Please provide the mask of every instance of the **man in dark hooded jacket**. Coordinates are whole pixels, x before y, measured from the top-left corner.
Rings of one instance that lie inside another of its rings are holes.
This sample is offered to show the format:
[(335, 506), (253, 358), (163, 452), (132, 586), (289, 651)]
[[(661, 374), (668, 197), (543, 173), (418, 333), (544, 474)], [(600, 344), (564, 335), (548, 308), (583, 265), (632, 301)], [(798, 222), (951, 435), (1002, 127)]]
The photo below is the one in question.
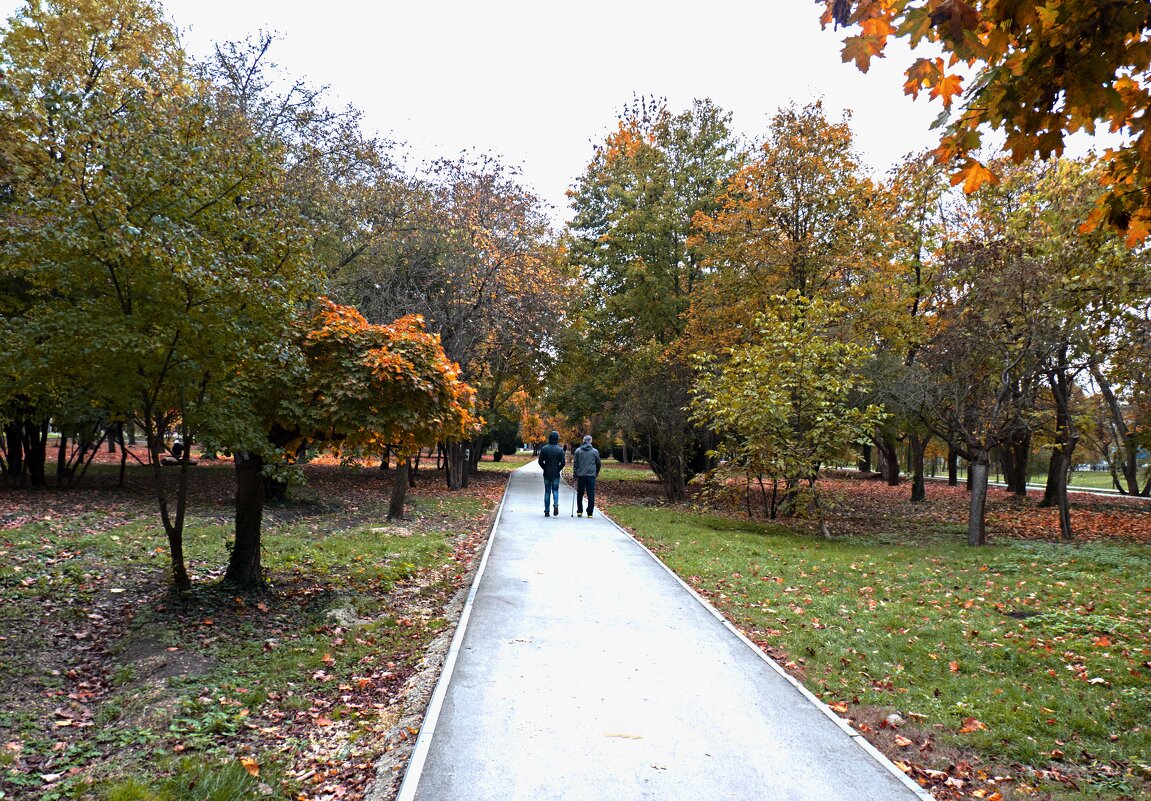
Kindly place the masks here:
[(592, 439), (591, 435), (585, 435), (581, 446), (575, 450), (573, 460), (573, 472), (576, 478), (577, 485), (576, 494), (576, 516), (583, 516), (583, 498), (586, 491), (587, 497), (587, 517), (593, 517), (596, 479), (600, 471), (602, 465), (600, 453), (592, 444)]
[(557, 431), (552, 431), (549, 436), (548, 443), (539, 451), (538, 462), (543, 470), (544, 484), (544, 505), (545, 517), (558, 514), (559, 509), (558, 505), (559, 489), (561, 472), (566, 463), (566, 458), (563, 450), (559, 445), (559, 435)]

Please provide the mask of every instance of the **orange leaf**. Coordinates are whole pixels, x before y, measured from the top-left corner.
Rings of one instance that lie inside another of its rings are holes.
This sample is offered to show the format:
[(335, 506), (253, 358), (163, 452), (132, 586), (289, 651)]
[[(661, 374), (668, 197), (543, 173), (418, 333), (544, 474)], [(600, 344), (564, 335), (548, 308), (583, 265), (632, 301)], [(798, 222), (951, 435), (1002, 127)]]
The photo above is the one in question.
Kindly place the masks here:
[(950, 75), (945, 75), (939, 78), (932, 88), (930, 95), (933, 98), (938, 98), (942, 100), (945, 108), (950, 108), (954, 96), (962, 93), (962, 78), (957, 75), (954, 74)]
[(981, 730), (987, 730), (987, 725), (972, 717), (970, 717), (965, 719), (961, 728), (960, 729), (960, 733), (969, 733)]
[(1101, 647), (1107, 647), (1112, 645), (1110, 638), (1105, 635), (1099, 637), (1094, 640), (1094, 645)]
[(894, 739), (895, 744), (901, 748), (905, 748), (913, 744), (912, 740), (902, 735), (897, 735)]
[(833, 703), (828, 705), (830, 709), (838, 714), (842, 715), (847, 713), (848, 709), (848, 704), (841, 702)]
[(857, 68), (861, 71), (866, 73), (870, 66), (870, 62), (872, 58), (882, 53), (883, 43), (877, 37), (863, 36), (845, 37), (842, 53), (843, 62), (855, 61)]
[(949, 664), (950, 671), (954, 673), (959, 673), (960, 669), (960, 664), (956, 661), (950, 661)]
[(258, 763), (254, 758), (248, 757), (240, 757), (239, 761), (251, 776), (255, 777), (259, 777), (260, 769)]
[(962, 182), (965, 194), (970, 194), (976, 191), (985, 184), (997, 184), (997, 176), (980, 162), (974, 159), (969, 159), (965, 166), (951, 177), (951, 185), (956, 185)]

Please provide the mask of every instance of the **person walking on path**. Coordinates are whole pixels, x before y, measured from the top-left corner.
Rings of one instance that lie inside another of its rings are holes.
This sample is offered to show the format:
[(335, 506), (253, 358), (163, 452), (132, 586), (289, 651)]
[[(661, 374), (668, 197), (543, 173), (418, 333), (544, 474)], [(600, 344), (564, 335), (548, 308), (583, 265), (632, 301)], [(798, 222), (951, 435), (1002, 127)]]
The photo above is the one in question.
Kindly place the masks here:
[(573, 461), (573, 471), (577, 481), (576, 496), (577, 516), (582, 516), (584, 507), (583, 500), (585, 492), (587, 496), (587, 517), (593, 516), (596, 478), (600, 472), (602, 464), (600, 455), (597, 449), (592, 446), (592, 439), (591, 435), (585, 435), (581, 446), (575, 450)]
[(561, 472), (566, 463), (565, 453), (559, 445), (559, 435), (557, 431), (552, 431), (549, 435), (548, 444), (541, 448), (538, 459), (538, 463), (543, 470), (544, 488), (544, 509), (545, 517), (552, 515), (558, 516), (559, 511), (558, 506), (559, 488)]

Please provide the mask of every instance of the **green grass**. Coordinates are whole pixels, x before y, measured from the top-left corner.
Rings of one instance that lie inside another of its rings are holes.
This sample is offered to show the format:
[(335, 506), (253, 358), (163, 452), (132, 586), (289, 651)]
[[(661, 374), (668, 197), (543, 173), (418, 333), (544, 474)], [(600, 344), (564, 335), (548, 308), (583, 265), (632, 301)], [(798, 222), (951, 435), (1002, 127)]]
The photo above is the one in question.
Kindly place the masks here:
[[(1151, 563), (1147, 548), (1093, 544), (1074, 548), (1048, 544), (1013, 544), (979, 549), (943, 544), (913, 547), (819, 540), (774, 526), (644, 507), (612, 507), (613, 518), (634, 530), (675, 571), (690, 581), (757, 642), (783, 652), (809, 688), (826, 701), (892, 709), (914, 716), (940, 739), (1002, 765), (1054, 766), (1078, 773), (1083, 792), (1068, 798), (1115, 798), (1117, 790), (1138, 798), (1151, 798), (1146, 776), (1151, 774)], [(976, 719), (986, 727), (960, 733), (968, 719)], [(1043, 788), (1062, 799), (1060, 786)]]
[(504, 472), (510, 472), (533, 460), (534, 458), (530, 452), (520, 452), (514, 455), (505, 455), (498, 462), (491, 459), (491, 456), (486, 456), (480, 461), (478, 466), (481, 471)]
[(648, 465), (640, 463), (626, 464), (605, 461), (599, 476), (599, 480), (655, 481), (658, 479)]

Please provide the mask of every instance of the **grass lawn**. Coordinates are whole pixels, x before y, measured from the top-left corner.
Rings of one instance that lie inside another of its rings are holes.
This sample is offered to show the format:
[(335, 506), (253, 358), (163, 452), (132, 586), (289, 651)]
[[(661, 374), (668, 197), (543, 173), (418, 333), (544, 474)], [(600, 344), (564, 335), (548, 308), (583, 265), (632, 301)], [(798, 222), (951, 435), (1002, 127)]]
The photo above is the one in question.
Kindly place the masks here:
[[(614, 505), (609, 511), (756, 642), (941, 798), (966, 798), (1151, 799), (1151, 551), (1141, 545), (1094, 542), (1079, 546), (1013, 541), (979, 549), (963, 546), (946, 526), (937, 538), (921, 531), (918, 544), (880, 544), (862, 537), (830, 542), (778, 526), (662, 508)], [(907, 721), (896, 731), (885, 726), (885, 717), (895, 710)]]
[[(504, 474), (482, 472), (466, 491), (448, 493), (434, 469), (421, 468), (405, 522), (384, 521), (393, 474), (374, 467), (359, 469), (330, 464), (305, 467), (309, 482), (287, 503), (269, 505), (265, 511), (263, 562), (270, 586), (266, 593), (241, 598), (216, 584), (226, 564), (231, 530), (233, 479), (230, 464), (202, 465), (192, 470), (192, 506), (183, 541), (195, 588), (177, 596), (170, 592), (167, 548), (143, 468), (130, 469), (128, 487), (116, 489), (114, 467), (96, 464), (80, 489), (68, 492), (0, 490), (0, 744), (0, 798), (180, 801), (361, 797), (373, 781), (384, 798), (403, 767), (435, 674), (420, 668), (430, 643), (454, 625), (444, 606), (464, 584), (504, 485)], [(395, 773), (376, 780), (376, 765), (387, 750), (400, 754)]]

